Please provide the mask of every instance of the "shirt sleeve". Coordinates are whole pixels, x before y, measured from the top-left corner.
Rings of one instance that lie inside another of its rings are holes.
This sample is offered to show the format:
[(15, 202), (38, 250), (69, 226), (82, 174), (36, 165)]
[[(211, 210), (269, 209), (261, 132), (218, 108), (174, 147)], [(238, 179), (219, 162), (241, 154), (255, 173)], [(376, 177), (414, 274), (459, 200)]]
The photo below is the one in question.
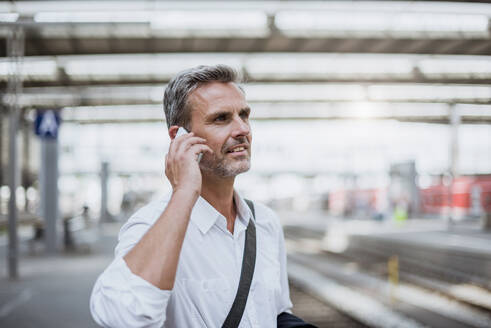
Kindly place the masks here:
[(100, 325), (106, 327), (162, 327), (165, 321), (166, 308), (172, 292), (168, 290), (162, 290), (132, 272), (123, 258), (142, 237), (161, 214), (154, 211), (146, 212), (146, 219), (140, 219), (136, 216), (129, 219), (127, 223), (121, 228), (118, 244), (115, 250), (115, 259), (98, 278), (92, 291), (90, 302), (90, 311), (95, 321)]
[(280, 281), (281, 291), (280, 298), (277, 302), (278, 305), (277, 314), (284, 312), (292, 313), (292, 303), (290, 298), (288, 277), (287, 268), (287, 256), (285, 246), (284, 236), (282, 227), (278, 220), (279, 247), (279, 251), (280, 275)]

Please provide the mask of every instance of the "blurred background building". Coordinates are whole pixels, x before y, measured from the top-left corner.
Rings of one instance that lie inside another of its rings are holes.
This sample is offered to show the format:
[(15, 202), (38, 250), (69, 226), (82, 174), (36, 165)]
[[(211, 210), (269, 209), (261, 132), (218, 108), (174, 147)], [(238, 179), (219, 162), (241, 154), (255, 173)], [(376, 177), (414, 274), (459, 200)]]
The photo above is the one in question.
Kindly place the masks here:
[[(58, 250), (69, 219), (83, 215), (96, 222), (124, 222), (137, 207), (172, 190), (164, 174), (164, 159), (169, 143), (162, 105), (163, 91), (170, 78), (183, 69), (202, 64), (227, 64), (237, 69), (244, 76), (246, 96), (252, 108), (253, 154), (251, 171), (237, 178), (237, 188), (245, 196), (268, 204), (278, 211), (285, 224), (301, 222), (313, 217), (325, 222), (359, 220), (373, 222), (403, 222), (420, 219), (489, 229), (491, 206), (491, 5), (485, 1), (120, 1), (12, 1), (0, 3), (0, 86), (0, 238), (20, 228), (34, 226), (47, 240), (47, 250)], [(10, 243), (9, 264), (13, 266), (18, 249)]]

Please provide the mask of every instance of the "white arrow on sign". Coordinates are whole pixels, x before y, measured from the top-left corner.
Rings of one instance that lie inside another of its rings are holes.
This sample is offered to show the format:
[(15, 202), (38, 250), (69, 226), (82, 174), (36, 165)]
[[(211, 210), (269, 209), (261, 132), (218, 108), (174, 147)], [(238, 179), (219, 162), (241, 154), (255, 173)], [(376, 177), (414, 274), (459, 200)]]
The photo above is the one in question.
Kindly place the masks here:
[(58, 127), (55, 115), (53, 111), (46, 111), (43, 115), (42, 120), (39, 126), (39, 133), (44, 136), (47, 135), (56, 135), (56, 132)]

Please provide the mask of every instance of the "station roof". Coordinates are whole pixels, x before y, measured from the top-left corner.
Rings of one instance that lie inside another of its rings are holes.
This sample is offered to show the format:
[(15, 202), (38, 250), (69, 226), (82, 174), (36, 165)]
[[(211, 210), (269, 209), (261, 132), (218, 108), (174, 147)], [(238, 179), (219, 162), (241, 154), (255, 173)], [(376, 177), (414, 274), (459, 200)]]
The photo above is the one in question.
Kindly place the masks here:
[[(481, 3), (456, 3), (414, 1), (410, 2), (396, 1), (205, 1), (64, 1), (62, 5), (59, 1), (15, 1), (0, 4), (4, 22), (15, 21), (24, 24), (27, 30), (25, 52), (27, 56), (142, 53), (195, 52), (295, 52), (364, 53), (450, 54), (491, 55), (491, 42), (489, 34), (490, 5)], [(0, 50), (0, 55), (6, 56), (5, 42)]]
[(414, 103), (461, 104), (479, 105), (486, 111), (491, 111), (491, 37), (490, 32), (491, 4), (482, 2), (374, 1), (120, 1), (32, 1), (0, 2), (0, 86), (5, 86), (13, 64), (7, 56), (7, 37), (12, 26), (22, 26), (25, 32), (24, 59), (21, 71), (24, 84), (23, 106), (31, 107), (153, 105), (160, 103), (164, 85), (179, 70), (200, 64), (226, 63), (239, 70), (250, 84), (248, 94), (252, 102), (271, 104), (288, 103), (322, 103), (327, 106), (333, 102)]

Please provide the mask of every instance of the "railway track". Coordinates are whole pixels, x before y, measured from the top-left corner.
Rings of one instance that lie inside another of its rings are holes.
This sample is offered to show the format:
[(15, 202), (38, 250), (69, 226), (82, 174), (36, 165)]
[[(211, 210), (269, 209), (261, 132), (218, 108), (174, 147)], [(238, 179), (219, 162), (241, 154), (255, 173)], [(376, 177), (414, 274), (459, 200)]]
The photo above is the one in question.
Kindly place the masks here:
[(290, 296), (294, 306), (293, 310), (294, 314), (302, 318), (306, 321), (320, 328), (367, 328), (369, 327), (355, 320), (354, 319), (330, 306), (318, 298), (314, 297), (294, 282), (290, 280)]
[(445, 249), (428, 249), (423, 246), (413, 244), (408, 244), (396, 238), (391, 239), (357, 235), (349, 237), (349, 247), (341, 253), (327, 251), (323, 244), (324, 232), (308, 229), (304, 227), (289, 226), (285, 228), (285, 235), (288, 239), (311, 244), (334, 257), (351, 261), (355, 261), (365, 269), (382, 274), (386, 274), (387, 260), (392, 256), (398, 256), (400, 270), (409, 280), (411, 276), (417, 275), (451, 284), (470, 284), (485, 290), (491, 291), (491, 254), (479, 252)]
[[(487, 286), (488, 281), (475, 275), (468, 274), (468, 270), (457, 270), (453, 268), (447, 271), (436, 263), (419, 262), (403, 254), (399, 269), (400, 283), (396, 289), (387, 282), (387, 258), (394, 254), (394, 249), (377, 247), (359, 247), (364, 243), (358, 243), (358, 247), (351, 247), (346, 253), (336, 254), (324, 251), (322, 247), (323, 234), (318, 231), (309, 231), (305, 228), (287, 227), (285, 233), (289, 250), (289, 263), (308, 269), (374, 301), (393, 312), (403, 316), (401, 320), (410, 319), (415, 320), (412, 326), (445, 327), (491, 327), (491, 294)], [(380, 327), (391, 326), (371, 321), (364, 321), (358, 317), (357, 320), (363, 322), (368, 326)], [(329, 303), (337, 303), (335, 298)], [(317, 291), (309, 290), (312, 294)]]

